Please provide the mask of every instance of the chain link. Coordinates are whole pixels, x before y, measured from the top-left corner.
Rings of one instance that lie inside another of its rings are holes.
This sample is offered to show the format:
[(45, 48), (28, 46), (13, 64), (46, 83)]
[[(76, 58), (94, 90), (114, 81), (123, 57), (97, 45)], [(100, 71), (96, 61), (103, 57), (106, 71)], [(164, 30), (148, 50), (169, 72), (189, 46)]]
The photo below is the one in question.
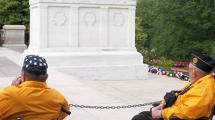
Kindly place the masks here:
[(115, 106), (97, 106), (83, 105), (74, 104), (70, 104), (70, 107), (80, 108), (95, 109), (119, 109), (134, 108), (141, 107), (151, 105), (155, 103), (156, 102), (150, 102), (148, 103), (141, 104), (129, 105)]

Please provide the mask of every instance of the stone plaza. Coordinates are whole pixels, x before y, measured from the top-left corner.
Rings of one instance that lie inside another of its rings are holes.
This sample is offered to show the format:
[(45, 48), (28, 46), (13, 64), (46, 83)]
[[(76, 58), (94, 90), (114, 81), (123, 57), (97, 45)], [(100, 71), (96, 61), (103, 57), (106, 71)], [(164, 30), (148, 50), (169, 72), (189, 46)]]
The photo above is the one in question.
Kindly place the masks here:
[[(49, 86), (54, 88), (60, 91), (68, 100), (70, 104), (92, 105), (105, 106), (124, 105), (128, 105), (141, 104), (161, 100), (166, 92), (174, 89), (175, 90), (181, 88), (185, 82), (175, 78), (157, 75), (149, 74), (147, 80), (122, 80), (95, 80), (79, 78), (69, 74), (63, 72), (53, 68), (49, 68), (48, 72), (49, 74), (49, 78), (47, 82)], [(104, 110), (87, 109), (75, 108), (71, 107), (71, 115), (66, 120), (131, 120), (132, 116), (144, 110), (149, 110), (150, 106), (144, 106), (146, 107), (132, 108), (126, 109)], [(0, 82), (0, 89), (2, 89), (10, 84), (13, 79), (20, 74), (23, 57), (21, 53), (10, 50), (6, 48), (0, 47)], [(53, 97), (49, 99), (54, 99)]]

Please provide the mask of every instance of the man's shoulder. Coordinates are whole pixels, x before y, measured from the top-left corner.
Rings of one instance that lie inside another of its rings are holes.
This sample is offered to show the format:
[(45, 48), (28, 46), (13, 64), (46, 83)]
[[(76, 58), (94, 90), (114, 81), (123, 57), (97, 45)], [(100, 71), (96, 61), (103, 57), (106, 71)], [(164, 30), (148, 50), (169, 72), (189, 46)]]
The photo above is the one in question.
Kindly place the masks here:
[(14, 94), (12, 93), (16, 94), (17, 92), (16, 88), (17, 90), (17, 88), (13, 86), (9, 86), (1, 90), (0, 91), (0, 97), (3, 98), (11, 96), (11, 94)]
[(0, 92), (9, 92), (18, 90), (18, 87), (14, 86), (9, 86), (5, 87), (2, 91), (1, 89)]
[[(37, 93), (38, 91), (39, 90), (29, 89), (24, 88), (26, 87), (14, 86), (9, 86), (7, 87), (2, 90), (0, 90), (0, 94), (6, 96), (11, 96), (18, 97), (17, 94), (21, 95), (25, 95), (25, 94), (30, 92), (32, 93)], [(48, 91), (44, 92), (39, 92), (41, 93), (36, 95), (43, 96), (50, 96), (50, 97), (52, 96), (57, 99), (62, 100), (66, 98), (57, 90), (53, 88), (49, 87), (45, 89)], [(33, 94), (31, 95), (35, 96)]]
[(52, 93), (52, 95), (57, 97), (57, 96), (61, 98), (64, 98), (63, 94), (61, 94), (61, 92), (53, 88), (48, 87), (50, 88), (48, 88), (50, 92), (51, 95)]
[(211, 82), (215, 82), (214, 76), (211, 74), (209, 74), (199, 79), (196, 83), (198, 84), (203, 83), (201, 84)]

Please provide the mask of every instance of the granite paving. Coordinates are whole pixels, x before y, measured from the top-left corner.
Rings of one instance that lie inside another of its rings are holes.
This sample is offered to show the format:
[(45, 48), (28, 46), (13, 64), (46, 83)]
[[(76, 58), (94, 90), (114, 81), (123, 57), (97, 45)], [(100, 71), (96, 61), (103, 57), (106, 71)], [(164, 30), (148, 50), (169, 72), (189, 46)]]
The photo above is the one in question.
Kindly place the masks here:
[[(56, 89), (62, 93), (66, 97), (70, 104), (93, 105), (110, 106), (117, 105), (130, 105), (139, 104), (161, 100), (166, 92), (172, 90), (180, 89), (186, 82), (172, 77), (162, 76), (154, 74), (149, 74), (148, 80), (120, 80), (116, 81), (104, 80), (93, 80), (84, 78), (80, 78), (76, 76), (72, 76), (71, 74), (65, 74), (62, 70), (60, 71), (50, 68), (48, 69), (49, 77), (47, 82), (49, 86)], [(109, 110), (89, 109), (77, 108), (71, 107), (71, 115), (65, 119), (67, 120), (131, 120), (132, 116), (144, 110), (149, 110), (150, 106), (145, 106), (145, 107), (122, 109)], [(0, 89), (2, 89), (10, 84), (13, 79), (20, 74), (21, 66), (23, 58), (23, 54), (1, 47), (0, 48)], [(49, 99), (54, 99), (53, 97)]]

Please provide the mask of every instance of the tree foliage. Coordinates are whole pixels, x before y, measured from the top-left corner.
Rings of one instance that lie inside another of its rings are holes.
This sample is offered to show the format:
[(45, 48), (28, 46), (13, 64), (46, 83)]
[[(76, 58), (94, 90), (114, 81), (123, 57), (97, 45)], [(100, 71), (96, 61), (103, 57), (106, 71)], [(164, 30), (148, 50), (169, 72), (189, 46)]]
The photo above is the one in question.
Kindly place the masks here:
[(215, 0), (139, 0), (138, 4), (137, 13), (138, 16), (142, 17), (143, 21), (144, 32), (146, 32), (148, 36), (146, 41), (150, 41), (150, 47), (154, 49), (159, 56), (162, 56), (170, 58), (181, 59), (189, 58), (191, 52), (196, 50), (205, 51), (210, 53), (215, 56), (215, 46), (214, 48), (215, 40), (215, 20), (214, 22), (215, 16)]
[[(154, 13), (155, 11), (153, 10), (155, 6), (154, 4), (155, 4), (153, 0), (139, 0), (137, 5), (136, 16), (141, 19), (141, 23), (140, 25), (142, 26), (142, 30), (146, 35), (147, 33), (147, 37), (145, 41), (144, 39), (144, 48), (146, 49), (150, 49), (152, 34), (152, 26), (153, 22), (151, 21), (153, 21), (155, 17), (155, 13)], [(136, 25), (138, 22), (137, 20)]]
[(136, 46), (139, 52), (142, 53), (144, 52), (145, 47), (144, 47), (146, 44), (147, 36), (146, 32), (145, 34), (143, 30), (142, 19), (140, 17), (136, 17), (136, 31), (135, 29), (136, 35), (135, 34), (136, 39), (135, 37), (136, 41)]
[(4, 25), (8, 24), (12, 25), (15, 24), (22, 24), (26, 26), (28, 30), (29, 28), (29, 6), (28, 2), (30, 1), (26, 0), (0, 0), (0, 27), (2, 27)]

